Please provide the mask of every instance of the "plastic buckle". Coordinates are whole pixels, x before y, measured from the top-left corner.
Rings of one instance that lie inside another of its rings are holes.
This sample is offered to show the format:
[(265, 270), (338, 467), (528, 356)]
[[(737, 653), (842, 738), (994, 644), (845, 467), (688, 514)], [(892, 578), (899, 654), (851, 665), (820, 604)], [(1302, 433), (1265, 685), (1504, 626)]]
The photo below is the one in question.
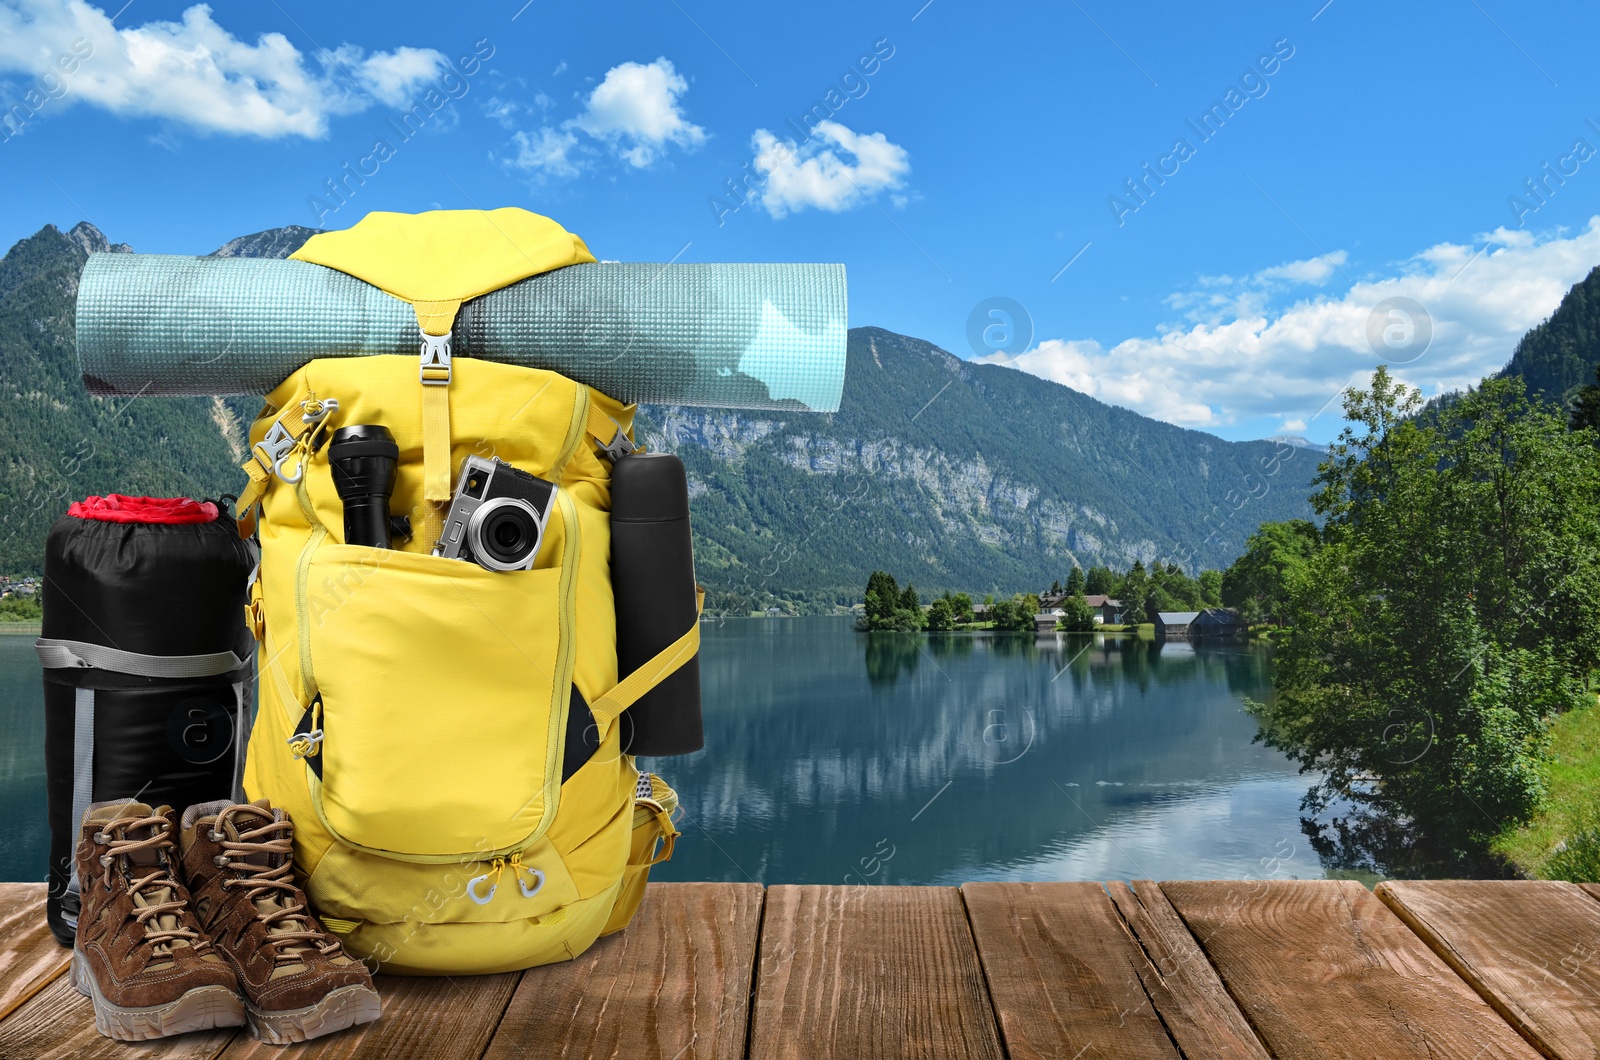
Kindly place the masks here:
[[(304, 468), (303, 461), (292, 476), (283, 470), (284, 463), (294, 454), (299, 442), (280, 421), (274, 421), (261, 441), (252, 448), (252, 457), (267, 471), (288, 485), (296, 485), (303, 475)], [(258, 452), (267, 458), (264, 464)]]
[(617, 460), (638, 450), (639, 447), (634, 444), (617, 421), (608, 417), (609, 422), (616, 428), (610, 443), (604, 443), (597, 449), (597, 454), (614, 464)]
[(316, 754), (324, 737), (324, 731), (320, 728), (293, 735), (285, 741), (290, 745), (292, 754), (295, 759), (304, 759)]
[(302, 403), (302, 422), (309, 425), (319, 423), (332, 413), (339, 409), (340, 403), (337, 398), (318, 399), (312, 396)]
[(420, 349), (420, 380), (423, 385), (441, 386), (450, 384), (452, 372), (452, 343), (450, 334), (436, 336), (423, 333)]

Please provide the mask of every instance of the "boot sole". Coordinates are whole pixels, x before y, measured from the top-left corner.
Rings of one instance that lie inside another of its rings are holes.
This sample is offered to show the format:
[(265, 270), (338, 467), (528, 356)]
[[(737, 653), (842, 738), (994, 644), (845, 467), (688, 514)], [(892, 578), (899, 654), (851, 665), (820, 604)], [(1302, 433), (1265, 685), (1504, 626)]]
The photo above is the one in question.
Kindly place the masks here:
[(360, 984), (353, 984), (332, 991), (316, 1004), (297, 1010), (267, 1013), (247, 1005), (248, 1029), (250, 1036), (270, 1044), (283, 1045), (306, 1041), (377, 1020), (382, 1014), (381, 999), (374, 988)]
[(245, 1025), (245, 1004), (235, 991), (220, 985), (197, 987), (188, 991), (172, 1002), (148, 1007), (126, 1007), (113, 1005), (104, 997), (86, 963), (75, 952), (71, 966), (71, 980), (74, 987), (92, 1001), (97, 1031), (106, 1037), (121, 1041), (145, 1041), (194, 1031)]

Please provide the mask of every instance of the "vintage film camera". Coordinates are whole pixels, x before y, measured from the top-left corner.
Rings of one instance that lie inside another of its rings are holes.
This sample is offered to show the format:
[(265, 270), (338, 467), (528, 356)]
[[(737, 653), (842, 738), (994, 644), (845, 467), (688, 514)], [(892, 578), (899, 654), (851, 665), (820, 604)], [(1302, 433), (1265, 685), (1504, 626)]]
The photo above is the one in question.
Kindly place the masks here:
[(556, 485), (495, 458), (468, 457), (463, 464), (441, 537), (432, 554), (438, 556), (475, 562), (487, 569), (501, 572), (531, 569), (537, 557), (557, 489)]

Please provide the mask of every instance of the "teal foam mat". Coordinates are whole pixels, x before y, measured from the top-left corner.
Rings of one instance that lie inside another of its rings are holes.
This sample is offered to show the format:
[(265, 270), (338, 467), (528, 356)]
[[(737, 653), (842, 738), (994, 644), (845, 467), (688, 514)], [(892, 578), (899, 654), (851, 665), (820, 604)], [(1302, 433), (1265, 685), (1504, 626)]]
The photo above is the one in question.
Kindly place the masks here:
[[(454, 355), (558, 371), (623, 401), (720, 407), (837, 411), (844, 382), (847, 318), (844, 266), (835, 264), (692, 264), (590, 263), (538, 275), (464, 304), (452, 336)], [(342, 272), (295, 260), (94, 253), (84, 269), (77, 304), (77, 342), (81, 371), (91, 393), (195, 395), (264, 394), (312, 358), (418, 353), (419, 335), (412, 307)]]

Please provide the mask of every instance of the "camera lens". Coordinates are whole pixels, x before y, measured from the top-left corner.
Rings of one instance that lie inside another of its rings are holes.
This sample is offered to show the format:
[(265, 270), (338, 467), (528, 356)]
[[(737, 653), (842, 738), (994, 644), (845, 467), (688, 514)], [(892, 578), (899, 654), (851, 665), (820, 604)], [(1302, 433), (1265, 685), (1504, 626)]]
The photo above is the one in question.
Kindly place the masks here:
[(469, 543), (474, 555), (484, 566), (497, 570), (514, 570), (526, 568), (538, 549), (541, 531), (537, 514), (526, 501), (504, 497), (491, 500), (475, 511), (468, 526)]

